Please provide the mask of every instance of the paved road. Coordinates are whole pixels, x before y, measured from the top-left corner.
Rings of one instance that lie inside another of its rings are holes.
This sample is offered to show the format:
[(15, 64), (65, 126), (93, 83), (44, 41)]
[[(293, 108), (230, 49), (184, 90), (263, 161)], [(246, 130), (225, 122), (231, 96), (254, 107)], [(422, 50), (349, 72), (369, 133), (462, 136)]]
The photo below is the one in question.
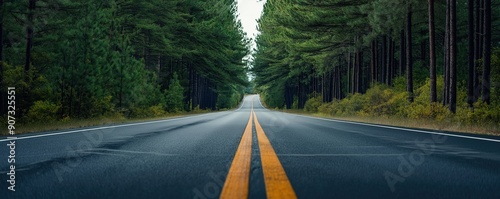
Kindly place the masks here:
[(0, 137), (0, 198), (219, 198), (240, 198), (246, 196), (250, 198), (423, 198), (500, 198), (500, 138), (488, 136), (473, 136), (464, 134), (433, 132), (329, 120), (288, 114), (267, 110), (262, 107), (257, 96), (247, 96), (239, 110), (213, 113), (181, 118), (151, 122), (24, 135), (15, 141), (16, 163), (15, 192), (8, 191), (9, 165), (7, 159), (9, 150), (7, 137)]

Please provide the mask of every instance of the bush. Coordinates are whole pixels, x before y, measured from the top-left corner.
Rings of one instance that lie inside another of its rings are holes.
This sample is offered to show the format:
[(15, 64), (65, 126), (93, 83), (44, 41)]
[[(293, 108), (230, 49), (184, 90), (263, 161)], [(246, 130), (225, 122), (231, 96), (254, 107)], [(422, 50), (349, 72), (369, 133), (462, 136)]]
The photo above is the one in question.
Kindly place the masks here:
[(394, 91), (390, 89), (386, 86), (380, 85), (376, 85), (372, 88), (368, 89), (366, 94), (365, 95), (367, 101), (367, 105), (364, 107), (364, 111), (363, 112), (367, 114), (377, 116), (390, 114), (389, 109), (392, 107), (388, 107), (386, 102), (388, 102), (394, 95)]
[(184, 98), (183, 94), (184, 92), (179, 80), (178, 77), (177, 73), (174, 73), (172, 79), (170, 80), (170, 84), (168, 89), (165, 93), (165, 100), (166, 108), (169, 112), (173, 113), (180, 112), (184, 109)]
[(152, 106), (148, 108), (150, 115), (150, 116), (154, 117), (158, 117), (165, 116), (166, 114), (166, 113), (164, 109), (162, 104), (157, 104), (159, 105)]
[(60, 107), (61, 106), (59, 106), (48, 101), (36, 101), (30, 108), (27, 115), (28, 121), (33, 122), (46, 122), (55, 121), (57, 118), (57, 113)]
[[(23, 115), (27, 115), (29, 108), (33, 106), (35, 101), (44, 100), (51, 101), (55, 101), (53, 92), (50, 88), (48, 84), (48, 80), (38, 72), (36, 68), (32, 66), (29, 71), (26, 72), (23, 65), (15, 66), (7, 64), (9, 63), (2, 62), (3, 72), (3, 79), (0, 85), (4, 86), (0, 90), (6, 90), (6, 87), (15, 87), (16, 95), (16, 114)], [(30, 120), (29, 118), (26, 119)]]
[(397, 92), (402, 92), (406, 91), (406, 77), (404, 76), (398, 76), (393, 79), (393, 89)]
[(318, 112), (318, 108), (322, 105), (322, 97), (323, 96), (319, 95), (316, 97), (311, 98), (306, 101), (304, 106), (304, 110), (310, 112)]
[(162, 104), (158, 104), (153, 106), (144, 108), (145, 107), (132, 107), (130, 110), (130, 117), (135, 118), (142, 118), (159, 117), (167, 115)]
[[(452, 118), (452, 114), (447, 107), (441, 105), (440, 102), (442, 100), (443, 86), (444, 88), (442, 75), (437, 78), (437, 98), (438, 102), (430, 103), (430, 79), (427, 79), (421, 87), (415, 89), (414, 96), (414, 102), (405, 106), (401, 106), (403, 112), (402, 116), (409, 118), (416, 119), (433, 119), (438, 121), (442, 121), (447, 118)], [(462, 99), (465, 91), (457, 90), (457, 99)]]
[(319, 112), (323, 114), (329, 115), (333, 115), (335, 112), (335, 100), (334, 102), (328, 103), (324, 103), (319, 106), (321, 107), (318, 107), (318, 112)]
[(115, 106), (113, 102), (112, 101), (112, 97), (113, 96), (109, 95), (102, 98), (97, 98), (93, 97), (91, 101), (92, 106), (91, 111), (91, 116), (93, 117), (107, 115), (113, 114), (115, 111)]
[(394, 94), (392, 90), (385, 90), (384, 93), (385, 97), (383, 98), (387, 97), (386, 101), (383, 101), (379, 104), (375, 104), (371, 106), (370, 111), (371, 115), (378, 116), (400, 116), (404, 115), (401, 110), (400, 107), (409, 105), (407, 98), (408, 96), (406, 92), (399, 93), (395, 93)]
[(500, 119), (500, 105), (496, 104), (487, 105), (487, 104), (481, 101), (477, 101), (479, 102), (474, 103), (474, 108), (470, 108), (466, 106), (458, 107), (456, 112), (455, 119), (460, 122), (467, 124), (475, 124), (479, 125), (488, 124), (496, 124), (497, 126)]
[(494, 92), (492, 95), (492, 101), (490, 105), (480, 101), (475, 103), (473, 108), (468, 107), (466, 90), (462, 88), (457, 90), (457, 112), (454, 114), (450, 111), (448, 106), (444, 106), (440, 103), (443, 97), (443, 77), (439, 76), (437, 80), (437, 92), (438, 102), (430, 103), (430, 82), (428, 78), (420, 87), (416, 88), (414, 93), (415, 99), (413, 103), (408, 102), (408, 95), (401, 79), (395, 80), (396, 87), (389, 87), (385, 85), (375, 85), (364, 94), (349, 94), (346, 98), (328, 103), (321, 103), (321, 97), (312, 98), (307, 101), (304, 109), (307, 111), (318, 112), (329, 115), (342, 116), (369, 116), (396, 117), (414, 119), (430, 119), (439, 122), (445, 121), (449, 122), (480, 125), (493, 125), (498, 126), (500, 121), (500, 102)]
[(343, 115), (354, 115), (358, 113), (363, 111), (367, 103), (365, 102), (367, 101), (365, 96), (359, 93), (355, 93), (354, 95), (350, 95), (346, 98), (340, 101), (339, 105), (340, 113)]

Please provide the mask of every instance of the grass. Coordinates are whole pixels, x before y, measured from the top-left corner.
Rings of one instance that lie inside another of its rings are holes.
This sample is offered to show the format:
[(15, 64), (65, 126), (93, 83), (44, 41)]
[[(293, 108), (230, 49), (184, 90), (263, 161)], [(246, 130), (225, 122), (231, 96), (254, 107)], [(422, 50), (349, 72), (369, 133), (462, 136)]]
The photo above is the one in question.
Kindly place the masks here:
[[(455, 123), (447, 121), (439, 122), (428, 119), (412, 119), (389, 117), (376, 117), (368, 116), (364, 117), (358, 116), (335, 116), (318, 113), (313, 113), (298, 109), (286, 110), (275, 109), (275, 110), (290, 113), (325, 118), (376, 124), (423, 129), (445, 131), (449, 131), (466, 133), (490, 135), (500, 136), (500, 129), (499, 125), (485, 125), (463, 124)], [(158, 117), (138, 118), (126, 118), (122, 116), (116, 116), (85, 119), (72, 119), (64, 121), (57, 121), (41, 123), (16, 123), (16, 134), (61, 130), (78, 128), (105, 125), (129, 123), (167, 119), (204, 113), (210, 112), (203, 110), (197, 110), (197, 111), (178, 113), (170, 113), (166, 115)], [(0, 127), (2, 129), (8, 129), (3, 123)], [(7, 135), (7, 131), (2, 131), (1, 135)]]
[[(157, 117), (135, 118), (126, 118), (120, 115), (104, 117), (85, 119), (72, 119), (63, 121), (63, 120), (49, 122), (27, 123), (15, 123), (15, 134), (17, 135), (21, 134), (39, 132), (61, 130), (71, 129), (96, 126), (129, 123), (141, 122), (155, 120), (159, 120), (175, 118), (185, 116), (193, 115), (210, 112), (211, 111), (200, 110), (196, 111), (179, 113), (169, 113), (165, 115)], [(7, 126), (1, 124), (0, 129), (7, 129)], [(2, 131), (0, 135), (8, 135), (7, 131)]]
[(368, 116), (364, 117), (360, 116), (335, 116), (319, 113), (313, 113), (302, 110), (298, 110), (277, 110), (279, 111), (296, 114), (325, 118), (342, 120), (358, 122), (374, 124), (378, 124), (394, 126), (403, 127), (423, 129), (432, 130), (457, 132), (473, 134), (491, 135), (500, 136), (500, 125), (485, 125), (463, 124), (448, 121), (444, 121), (440, 122), (428, 119), (413, 119), (390, 117), (378, 117)]

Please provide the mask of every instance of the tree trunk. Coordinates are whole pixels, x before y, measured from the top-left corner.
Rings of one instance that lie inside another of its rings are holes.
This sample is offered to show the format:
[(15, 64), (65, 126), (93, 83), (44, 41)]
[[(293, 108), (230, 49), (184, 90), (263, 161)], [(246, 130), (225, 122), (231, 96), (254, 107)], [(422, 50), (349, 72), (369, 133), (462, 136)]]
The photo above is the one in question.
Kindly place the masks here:
[(406, 43), (405, 36), (405, 32), (404, 27), (400, 32), (400, 63), (398, 73), (399, 76), (402, 76), (404, 71), (404, 69), (406, 66), (406, 52), (405, 41)]
[(408, 7), (406, 30), (406, 60), (406, 64), (407, 84), (408, 100), (412, 103), (414, 99), (413, 92), (413, 70), (412, 49), (412, 8), (411, 3)]
[(484, 24), (485, 20), (484, 15), (485, 17), (484, 12), (485, 8), (484, 7), (484, 1), (486, 0), (480, 0), (480, 26), (479, 30), (480, 30), (479, 36), (480, 34), (479, 50), (479, 54), (482, 56), (484, 56), (483, 52), (484, 48), (483, 43), (484, 45)]
[(481, 88), (479, 85), (479, 75), (478, 71), (479, 65), (479, 60), (481, 59), (482, 55), (480, 54), (481, 50), (480, 48), (481, 44), (481, 37), (480, 33), (482, 28), (481, 25), (482, 23), (480, 15), (480, 0), (474, 0), (475, 8), (475, 15), (474, 34), (475, 32), (474, 39), (474, 68), (473, 72), (474, 84), (473, 102), (476, 102), (479, 98)]
[(358, 54), (357, 49), (355, 53), (354, 52), (353, 67), (353, 78), (352, 76), (353, 83), (352, 88), (352, 92), (354, 95), (357, 91), (357, 87), (358, 81), (357, 77), (358, 77), (359, 70), (357, 66), (358, 66)]
[[(334, 83), (336, 78), (334, 73), (333, 72), (329, 72), (328, 83), (329, 83), (328, 86), (329, 92), (328, 98), (324, 101), (327, 103), (332, 101), (335, 97), (334, 89), (335, 91), (334, 85), (335, 87)], [(337, 67), (340, 67), (340, 55), (339, 58), (339, 66)]]
[(367, 83), (366, 78), (362, 78), (364, 77), (365, 69), (363, 61), (364, 61), (364, 53), (362, 49), (361, 49), (359, 53), (359, 67), (360, 71), (358, 75), (359, 77), (360, 82), (359, 87), (359, 92), (364, 94), (366, 86)]
[(120, 66), (120, 78), (119, 82), (120, 80), (119, 87), (120, 87), (119, 90), (120, 90), (119, 93), (119, 102), (118, 107), (121, 108), (122, 108), (123, 104), (123, 94), (124, 90), (123, 92), (124, 82), (124, 69), (123, 62), (124, 64), (124, 59), (122, 58), (121, 62), (123, 63)]
[(436, 77), (436, 64), (435, 43), (435, 33), (434, 12), (434, 0), (430, 0), (428, 1), (429, 29), (429, 47), (430, 69), (430, 92), (431, 102), (437, 102), (437, 98)]
[(381, 81), (382, 83), (386, 83), (386, 75), (387, 65), (387, 36), (383, 35), (385, 36), (382, 36), (381, 57), (380, 55), (381, 61)]
[(286, 109), (290, 109), (292, 108), (293, 100), (293, 87), (286, 86), (289, 84), (285, 84), (285, 103)]
[(363, 77), (362, 79), (363, 73), (363, 53), (361, 49), (356, 53), (357, 60), (356, 61), (356, 78), (355, 78), (357, 83), (356, 84), (355, 92), (360, 93), (364, 92), (363, 91)]
[(468, 0), (468, 5), (467, 3), (468, 9), (468, 83), (468, 97), (467, 101), (470, 107), (473, 107), (474, 99), (474, 54), (475, 56), (474, 47), (474, 0)]
[(352, 73), (351, 70), (351, 54), (352, 53), (348, 52), (347, 61), (347, 78), (346, 91), (347, 93), (351, 93), (351, 86), (350, 86), (352, 81), (351, 74)]
[(391, 84), (392, 75), (391, 77), (393, 62), (393, 42), (392, 37), (389, 37), (388, 42), (387, 58), (386, 65), (387, 65), (386, 68), (385, 72), (386, 72), (386, 79), (385, 83), (388, 85), (392, 85)]
[(298, 83), (299, 87), (298, 104), (298, 109), (303, 109), (304, 107), (305, 101), (306, 103), (307, 93), (306, 87), (300, 80), (303, 80), (305, 75), (303, 74), (300, 75), (299, 85)]
[(450, 11), (449, 6), (450, 8), (449, 0), (446, 0), (446, 9), (445, 30), (444, 57), (444, 79), (443, 100), (443, 105), (446, 105), (445, 106), (449, 104), (449, 93), (450, 83), (449, 72), (450, 66), (449, 68), (450, 62)]
[(392, 43), (392, 51), (390, 55), (391, 55), (391, 82), (390, 82), (392, 85), (392, 81), (395, 76), (396, 72), (395, 72), (397, 64), (397, 62), (395, 58), (396, 41), (393, 38)]
[(31, 63), (31, 52), (33, 44), (33, 19), (36, 1), (37, 0), (29, 0), (28, 11), (27, 17), (26, 40), (27, 38), (25, 57), (25, 66), (24, 68), (26, 73), (29, 71)]
[(337, 82), (337, 99), (339, 99), (339, 100), (343, 98), (342, 89), (342, 79), (341, 81), (342, 73), (342, 66), (339, 61), (339, 67), (337, 71), (336, 78), (335, 78)]
[(371, 63), (370, 67), (371, 71), (371, 84), (374, 85), (376, 81), (376, 61), (377, 63), (376, 54), (376, 40), (375, 40), (371, 42)]
[(491, 31), (491, 0), (484, 0), (484, 45), (483, 43), (484, 49), (483, 74), (482, 81), (482, 100), (488, 104), (490, 104), (490, 89), (491, 81), (490, 77), (491, 65), (491, 36), (492, 38)]
[(451, 20), (450, 27), (450, 97), (450, 111), (454, 113), (456, 112), (456, 96), (457, 84), (456, 86), (457, 80), (457, 29), (456, 6), (456, 0), (449, 0), (450, 4), (450, 22)]

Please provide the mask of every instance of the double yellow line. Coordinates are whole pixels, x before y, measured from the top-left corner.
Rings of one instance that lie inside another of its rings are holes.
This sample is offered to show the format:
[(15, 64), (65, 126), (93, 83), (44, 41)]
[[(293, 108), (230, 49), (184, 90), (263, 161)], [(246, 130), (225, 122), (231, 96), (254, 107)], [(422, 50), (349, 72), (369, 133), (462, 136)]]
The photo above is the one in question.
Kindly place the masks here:
[(278, 198), (295, 199), (296, 195), (282, 166), (270, 142), (260, 124), (254, 111), (253, 112), (253, 105), (250, 117), (237, 150), (235, 155), (220, 196), (221, 199), (244, 199), (248, 198), (252, 150), (252, 122), (254, 121), (257, 135), (265, 186), (267, 198), (271, 199)]

